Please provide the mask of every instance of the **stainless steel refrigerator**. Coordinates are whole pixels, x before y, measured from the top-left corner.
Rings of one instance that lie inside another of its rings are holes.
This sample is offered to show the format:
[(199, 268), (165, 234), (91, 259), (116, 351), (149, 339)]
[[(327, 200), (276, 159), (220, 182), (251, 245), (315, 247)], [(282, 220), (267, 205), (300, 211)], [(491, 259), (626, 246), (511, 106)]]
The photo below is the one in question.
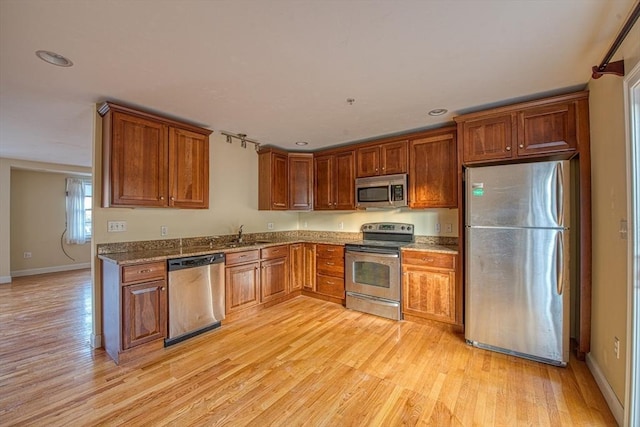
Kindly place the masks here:
[(565, 367), (569, 357), (569, 341), (570, 281), (569, 272), (570, 164), (567, 160), (469, 168), (466, 172), (465, 267), (465, 339), (475, 346)]

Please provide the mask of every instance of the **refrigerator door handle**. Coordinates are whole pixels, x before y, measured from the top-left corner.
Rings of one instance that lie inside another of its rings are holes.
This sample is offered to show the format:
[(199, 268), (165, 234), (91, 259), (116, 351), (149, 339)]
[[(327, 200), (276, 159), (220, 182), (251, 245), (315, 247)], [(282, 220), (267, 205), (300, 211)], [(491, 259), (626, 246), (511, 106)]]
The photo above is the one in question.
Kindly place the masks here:
[(561, 224), (562, 228), (566, 226), (564, 222), (564, 198), (563, 193), (564, 173), (563, 164), (559, 162), (556, 169), (557, 170), (556, 179), (556, 208), (557, 212), (556, 223)]
[(563, 233), (558, 232), (556, 236), (557, 243), (556, 248), (557, 248), (556, 255), (556, 264), (557, 282), (556, 286), (558, 295), (563, 295), (564, 285), (564, 271), (563, 267), (564, 249), (564, 244)]

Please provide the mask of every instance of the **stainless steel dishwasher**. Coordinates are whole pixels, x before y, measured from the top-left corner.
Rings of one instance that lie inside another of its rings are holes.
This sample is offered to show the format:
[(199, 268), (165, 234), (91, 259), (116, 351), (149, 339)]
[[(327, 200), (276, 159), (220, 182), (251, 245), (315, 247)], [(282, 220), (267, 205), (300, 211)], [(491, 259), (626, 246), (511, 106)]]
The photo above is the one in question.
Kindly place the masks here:
[(180, 258), (168, 260), (169, 335), (165, 340), (165, 347), (182, 341), (209, 330), (219, 327), (225, 316), (225, 286), (224, 265), (225, 257), (224, 252), (206, 255)]

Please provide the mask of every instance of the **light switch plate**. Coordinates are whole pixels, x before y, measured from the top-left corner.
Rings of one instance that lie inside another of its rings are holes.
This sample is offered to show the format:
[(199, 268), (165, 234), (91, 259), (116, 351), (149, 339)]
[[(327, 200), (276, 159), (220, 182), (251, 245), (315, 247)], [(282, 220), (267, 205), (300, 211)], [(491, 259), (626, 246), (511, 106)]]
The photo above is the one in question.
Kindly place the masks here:
[(126, 221), (108, 221), (108, 232), (123, 232), (127, 231)]

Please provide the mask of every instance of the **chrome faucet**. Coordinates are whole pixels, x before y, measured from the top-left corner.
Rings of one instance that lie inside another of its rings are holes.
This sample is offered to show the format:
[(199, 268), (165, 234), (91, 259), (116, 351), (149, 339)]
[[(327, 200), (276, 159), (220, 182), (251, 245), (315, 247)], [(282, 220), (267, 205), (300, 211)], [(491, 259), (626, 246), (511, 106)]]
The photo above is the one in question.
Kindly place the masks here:
[(238, 232), (237, 241), (238, 243), (242, 243), (242, 237), (243, 229), (243, 225), (240, 225)]

